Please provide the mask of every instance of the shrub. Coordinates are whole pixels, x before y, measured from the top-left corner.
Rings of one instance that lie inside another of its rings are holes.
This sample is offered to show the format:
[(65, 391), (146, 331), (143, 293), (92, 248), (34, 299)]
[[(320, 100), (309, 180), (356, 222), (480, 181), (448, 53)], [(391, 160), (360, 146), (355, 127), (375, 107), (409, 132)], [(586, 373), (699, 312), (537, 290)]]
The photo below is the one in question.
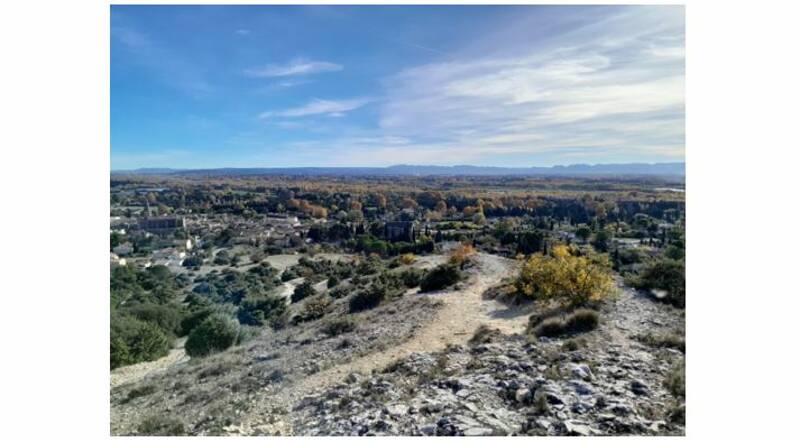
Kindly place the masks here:
[(677, 260), (681, 260), (685, 258), (685, 252), (684, 248), (673, 245), (669, 245), (664, 252), (664, 256), (670, 259)]
[(358, 292), (350, 299), (349, 306), (350, 312), (357, 312), (377, 307), (386, 298), (387, 292), (386, 287), (380, 284), (372, 283), (369, 288)]
[(464, 265), (471, 260), (473, 256), (476, 252), (475, 248), (470, 244), (461, 244), (452, 251), (449, 260), (450, 263), (463, 269)]
[(675, 334), (659, 334), (648, 333), (635, 336), (635, 339), (649, 346), (659, 348), (670, 348), (685, 352), (685, 340), (681, 337)]
[(400, 274), (403, 284), (407, 288), (412, 288), (416, 287), (420, 285), (422, 280), (425, 275), (425, 272), (419, 269), (410, 268), (405, 270)]
[(564, 333), (566, 328), (564, 321), (560, 318), (548, 318), (541, 322), (534, 330), (534, 334), (537, 336), (553, 337), (558, 336)]
[(144, 435), (169, 436), (178, 436), (187, 434), (183, 423), (176, 419), (158, 415), (154, 415), (144, 419), (139, 425), (137, 429), (138, 433)]
[(502, 335), (498, 329), (492, 328), (482, 323), (476, 330), (473, 335), (468, 342), (471, 345), (475, 345), (484, 344), (492, 342), (496, 339)]
[(629, 249), (618, 249), (615, 251), (614, 256), (619, 266), (620, 265), (627, 265), (639, 263), (643, 261), (646, 255), (640, 249), (632, 248)]
[(147, 361), (151, 361), (166, 355), (169, 351), (171, 342), (163, 330), (153, 323), (145, 322), (135, 318), (123, 315), (113, 315), (111, 321), (111, 335), (110, 350), (111, 368)]
[(230, 317), (216, 313), (211, 315), (190, 332), (185, 345), (185, 350), (191, 357), (204, 356), (224, 350), (235, 344), (238, 338), (240, 326), (236, 320)]
[(199, 267), (203, 265), (203, 258), (199, 256), (192, 256), (185, 258), (182, 264), (185, 267)]
[(404, 265), (409, 265), (413, 264), (416, 260), (416, 256), (412, 253), (406, 253), (401, 255), (398, 259), (399, 262)]
[(307, 297), (311, 296), (316, 295), (316, 291), (310, 281), (305, 281), (299, 285), (295, 287), (293, 294), (291, 296), (291, 302), (294, 303), (298, 302)]
[(551, 317), (541, 320), (533, 329), (533, 333), (538, 337), (544, 336), (547, 337), (554, 337), (569, 334), (574, 334), (586, 332), (593, 330), (599, 325), (599, 315), (596, 311), (585, 309), (580, 309), (563, 317)]
[(122, 366), (132, 364), (127, 344), (121, 336), (114, 336), (113, 332), (112, 332), (110, 344), (110, 361), (112, 369)]
[(338, 286), (336, 288), (329, 292), (329, 296), (335, 299), (339, 299), (344, 297), (348, 295), (350, 291), (349, 287)]
[(192, 312), (188, 314), (182, 319), (181, 324), (181, 335), (187, 335), (197, 326), (209, 316), (213, 313), (213, 308), (207, 307)]
[(567, 246), (556, 246), (553, 250), (553, 256), (536, 255), (524, 263), (521, 273), (516, 283), (519, 292), (535, 299), (563, 299), (573, 306), (583, 305), (590, 301), (594, 301), (602, 299), (611, 293), (613, 288), (613, 280), (607, 268), (585, 257), (572, 256)]
[(292, 321), (295, 324), (314, 320), (322, 318), (329, 310), (331, 303), (330, 297), (322, 296), (318, 296), (308, 300), (305, 304), (302, 312), (294, 317)]
[(182, 331), (181, 322), (183, 318), (181, 307), (175, 304), (161, 304), (145, 303), (136, 305), (126, 310), (127, 313), (136, 318), (146, 322), (153, 323), (167, 333), (176, 336), (182, 335)]
[(662, 300), (681, 308), (685, 307), (685, 267), (684, 262), (671, 259), (661, 259), (652, 263), (646, 267), (642, 273), (638, 278), (634, 278), (631, 282), (636, 288), (653, 290), (653, 289), (666, 291), (666, 296)]
[(333, 275), (328, 278), (327, 282), (327, 286), (328, 288), (332, 288), (338, 285), (340, 281), (338, 277), (335, 275)]
[(331, 337), (337, 336), (347, 332), (351, 332), (355, 330), (357, 326), (357, 324), (354, 319), (348, 316), (346, 316), (339, 318), (335, 319), (328, 322), (322, 327), (322, 332)]
[(367, 259), (360, 262), (357, 266), (355, 271), (357, 275), (366, 276), (371, 275), (377, 273), (381, 270), (382, 264), (379, 258), (372, 256)]
[(579, 309), (566, 317), (565, 324), (567, 332), (572, 333), (578, 333), (587, 332), (595, 329), (599, 324), (599, 315), (596, 311), (587, 309)]
[(457, 266), (450, 264), (444, 264), (438, 266), (428, 273), (421, 281), (420, 286), (422, 292), (429, 292), (443, 289), (456, 283), (463, 277)]
[(284, 298), (276, 296), (266, 296), (262, 297), (248, 297), (241, 303), (237, 314), (239, 321), (243, 324), (258, 326), (268, 324), (274, 328), (281, 328), (285, 323), (285, 318), (288, 314), (288, 307)]
[(230, 264), (230, 258), (229, 254), (225, 250), (218, 252), (216, 256), (214, 257), (213, 264), (216, 265), (222, 266), (226, 266)]
[(283, 253), (283, 249), (281, 247), (275, 246), (267, 246), (265, 249), (266, 254), (270, 255), (270, 256), (274, 255), (278, 255), (282, 253)]
[(286, 282), (299, 277), (295, 271), (291, 269), (287, 269), (282, 273), (281, 278), (281, 282)]

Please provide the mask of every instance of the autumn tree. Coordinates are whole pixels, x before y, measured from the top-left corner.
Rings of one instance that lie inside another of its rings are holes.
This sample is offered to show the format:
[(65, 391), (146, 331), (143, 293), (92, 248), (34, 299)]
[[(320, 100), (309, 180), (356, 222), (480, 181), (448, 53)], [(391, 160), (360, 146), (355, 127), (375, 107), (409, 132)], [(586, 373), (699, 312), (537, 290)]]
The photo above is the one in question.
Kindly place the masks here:
[(471, 217), (477, 213), (479, 213), (479, 208), (474, 206), (465, 206), (462, 212), (465, 217)]
[(404, 197), (401, 202), (401, 207), (405, 209), (416, 209), (418, 206), (417, 202), (410, 198), (406, 197)]

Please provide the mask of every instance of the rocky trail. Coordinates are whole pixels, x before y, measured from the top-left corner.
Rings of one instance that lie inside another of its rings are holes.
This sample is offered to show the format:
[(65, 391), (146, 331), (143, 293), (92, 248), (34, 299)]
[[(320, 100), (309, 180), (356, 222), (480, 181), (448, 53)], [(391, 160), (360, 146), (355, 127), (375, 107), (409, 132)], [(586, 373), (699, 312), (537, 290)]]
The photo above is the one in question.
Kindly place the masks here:
[(434, 297), (443, 303), (434, 320), (409, 341), (379, 354), (368, 355), (350, 363), (337, 366), (306, 378), (298, 387), (295, 393), (301, 396), (313, 389), (324, 387), (342, 380), (350, 372), (368, 373), (375, 369), (380, 369), (399, 359), (414, 353), (439, 351), (452, 344), (465, 344), (479, 325), (484, 324), (501, 329), (508, 334), (522, 332), (527, 324), (527, 316), (497, 301), (484, 299), (482, 295), (488, 289), (512, 274), (517, 265), (514, 261), (487, 254), (480, 254), (477, 258), (477, 271), (468, 282), (464, 283), (465, 289), (418, 295)]
[[(150, 416), (168, 415), (183, 422), (190, 434), (217, 435), (561, 435), (682, 434), (683, 422), (672, 417), (683, 401), (670, 394), (664, 382), (672, 366), (684, 359), (682, 350), (646, 346), (639, 337), (647, 333), (683, 335), (683, 312), (624, 286), (618, 279), (618, 296), (602, 305), (600, 328), (575, 337), (531, 339), (524, 333), (533, 305), (512, 307), (485, 296), (486, 291), (516, 273), (518, 262), (493, 255), (477, 254), (467, 280), (448, 290), (422, 294), (413, 289), (390, 303), (358, 314), (359, 327), (353, 332), (329, 338), (319, 331), (323, 321), (278, 332), (268, 332), (250, 344), (203, 360), (180, 363), (179, 353), (142, 367), (132, 366), (111, 376), (119, 380), (112, 390), (112, 434), (136, 434), (137, 424)], [(494, 329), (482, 343), (469, 343), (480, 324)], [(442, 261), (441, 255), (418, 260), (418, 267), (433, 267)], [(154, 392), (139, 398), (138, 394), (144, 385)]]
[(664, 383), (673, 367), (684, 360), (683, 351), (675, 348), (656, 348), (643, 344), (638, 337), (647, 333), (683, 335), (684, 311), (654, 301), (646, 295), (626, 287), (618, 280), (618, 295), (603, 307), (601, 325), (596, 331), (571, 339), (541, 339), (532, 342), (514, 331), (521, 331), (507, 322), (491, 321), (500, 331), (488, 343), (476, 345), (454, 345), (440, 352), (416, 351), (390, 369), (368, 376), (350, 375), (344, 382), (304, 398), (292, 414), (293, 434), (322, 435), (585, 435), (684, 435), (683, 400), (672, 395)]
[[(518, 307), (510, 307), (498, 301), (483, 298), (485, 291), (515, 273), (518, 265), (516, 261), (492, 255), (482, 253), (477, 255), (469, 280), (461, 284), (461, 289), (421, 294), (416, 289), (406, 296), (430, 297), (442, 302), (442, 307), (436, 311), (436, 317), (410, 339), (395, 347), (361, 357), (345, 364), (336, 365), (326, 370), (310, 375), (291, 388), (282, 392), (280, 401), (292, 408), (309, 394), (343, 381), (350, 374), (366, 375), (375, 370), (380, 370), (413, 354), (440, 351), (450, 345), (465, 345), (480, 325), (487, 325), (510, 334), (523, 332), (527, 324), (529, 311)], [(246, 434), (255, 427), (265, 428), (265, 422), (259, 422), (259, 412), (254, 412), (255, 419), (246, 419), (241, 426), (233, 427), (233, 431)], [(267, 428), (291, 434), (286, 422), (282, 422), (277, 426), (266, 424)], [(436, 263), (422, 262), (422, 266), (429, 267)], [(270, 406), (276, 401), (274, 397), (269, 400)]]

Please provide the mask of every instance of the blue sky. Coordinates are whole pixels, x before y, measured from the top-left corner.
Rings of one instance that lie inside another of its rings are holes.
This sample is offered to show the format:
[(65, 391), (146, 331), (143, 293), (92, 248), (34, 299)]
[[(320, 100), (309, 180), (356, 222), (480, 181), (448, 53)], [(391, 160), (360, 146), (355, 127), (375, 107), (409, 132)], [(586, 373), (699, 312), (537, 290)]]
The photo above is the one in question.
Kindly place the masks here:
[(531, 6), (507, 7), (431, 6), (111, 6), (111, 169), (147, 167), (205, 168), (219, 167), (384, 166), (395, 164), (466, 164), (508, 166), (547, 166), (556, 164), (684, 161), (684, 9), (680, 6)]

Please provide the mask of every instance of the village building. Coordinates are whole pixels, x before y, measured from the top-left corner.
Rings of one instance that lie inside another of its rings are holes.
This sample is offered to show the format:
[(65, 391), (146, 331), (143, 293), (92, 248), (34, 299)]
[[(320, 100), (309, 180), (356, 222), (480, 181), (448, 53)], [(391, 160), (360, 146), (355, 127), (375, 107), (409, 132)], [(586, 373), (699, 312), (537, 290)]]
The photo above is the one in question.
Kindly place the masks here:
[(139, 228), (144, 231), (154, 234), (161, 235), (173, 233), (175, 231), (181, 229), (185, 229), (186, 225), (185, 217), (172, 217), (142, 218), (139, 222)]
[(151, 260), (154, 265), (163, 265), (169, 267), (181, 267), (186, 256), (185, 252), (172, 248), (158, 250), (152, 253)]

